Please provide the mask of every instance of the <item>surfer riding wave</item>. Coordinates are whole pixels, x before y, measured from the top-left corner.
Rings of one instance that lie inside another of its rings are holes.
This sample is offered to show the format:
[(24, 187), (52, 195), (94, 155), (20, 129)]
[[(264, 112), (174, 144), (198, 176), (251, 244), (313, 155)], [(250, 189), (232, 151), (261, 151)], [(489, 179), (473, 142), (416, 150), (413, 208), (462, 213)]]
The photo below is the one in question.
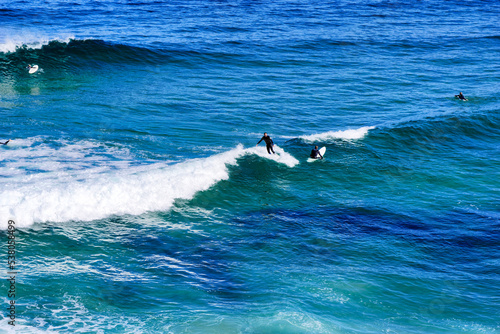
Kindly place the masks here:
[(273, 141), (270, 136), (268, 136), (266, 132), (257, 144), (256, 146), (263, 140), (265, 141), (267, 150), (268, 153), (271, 154), (271, 151), (274, 155), (275, 153), (273, 149), (274, 144)]

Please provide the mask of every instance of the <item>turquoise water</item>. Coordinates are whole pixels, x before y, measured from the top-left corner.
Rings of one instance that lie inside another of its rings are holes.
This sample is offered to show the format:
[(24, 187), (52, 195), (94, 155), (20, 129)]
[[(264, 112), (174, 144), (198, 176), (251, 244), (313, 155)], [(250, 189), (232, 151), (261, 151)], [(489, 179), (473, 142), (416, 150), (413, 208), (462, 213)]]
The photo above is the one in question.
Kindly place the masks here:
[[(11, 1), (0, 5), (0, 141), (12, 140), (0, 148), (0, 235), (7, 255), (8, 219), (16, 223), (16, 330), (22, 332), (195, 333), (491, 333), (499, 331), (500, 279), (500, 191), (499, 4), (495, 1), (403, 1), (261, 2), (231, 1), (105, 1), (101, 2)], [(4, 307), (0, 331), (13, 331), (7, 311), (9, 282), (3, 279), (0, 296)], [(265, 131), (274, 139), (276, 155), (268, 155), (263, 144), (255, 146)], [(327, 147), (325, 159), (308, 164), (307, 157), (315, 145)], [(36, 73), (28, 74), (28, 64), (40, 65)], [(454, 98), (461, 90), (469, 101)]]

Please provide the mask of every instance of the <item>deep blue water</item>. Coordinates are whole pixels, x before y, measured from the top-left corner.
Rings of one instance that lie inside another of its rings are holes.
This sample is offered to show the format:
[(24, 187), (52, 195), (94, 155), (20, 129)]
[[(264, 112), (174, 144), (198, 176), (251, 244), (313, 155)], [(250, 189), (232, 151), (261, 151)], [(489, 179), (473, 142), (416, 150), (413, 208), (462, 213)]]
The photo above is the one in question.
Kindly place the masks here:
[[(16, 327), (8, 325), (9, 281), (0, 283), (3, 310), (0, 330), (27, 332), (194, 333), (492, 333), (500, 331), (500, 88), (500, 3), (496, 1), (94, 1), (48, 1), (8, 1), (0, 4), (0, 142), (12, 140), (0, 148), (0, 234), (6, 259), (9, 219), (16, 223)], [(268, 155), (263, 144), (255, 146), (265, 131), (274, 139), (276, 155)], [(315, 145), (327, 147), (324, 160), (307, 163), (308, 154)], [(40, 70), (30, 75), (26, 66), (37, 64)], [(462, 91), (468, 102), (453, 97)], [(7, 277), (8, 267), (5, 259), (2, 270)]]

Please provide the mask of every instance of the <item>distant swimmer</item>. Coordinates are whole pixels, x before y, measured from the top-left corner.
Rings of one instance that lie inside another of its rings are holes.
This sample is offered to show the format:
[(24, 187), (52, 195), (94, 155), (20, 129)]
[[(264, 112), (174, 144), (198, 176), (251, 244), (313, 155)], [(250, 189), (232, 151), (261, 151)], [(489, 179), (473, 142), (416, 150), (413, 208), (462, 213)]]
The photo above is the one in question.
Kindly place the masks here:
[(7, 145), (10, 141), (10, 139), (5, 142), (0, 144), (4, 145)]
[(462, 93), (461, 91), (458, 95), (455, 95), (455, 97), (461, 99), (459, 100), (468, 101)]
[(318, 159), (318, 156), (320, 157), (319, 159), (323, 159), (323, 157), (318, 148), (318, 146), (314, 146), (316, 147), (311, 151), (310, 157), (313, 159)]
[(272, 151), (273, 154), (275, 154), (274, 150), (273, 149), (274, 144), (271, 138), (265, 132), (263, 136), (257, 144), (256, 146), (263, 140), (265, 141), (267, 150), (270, 155)]

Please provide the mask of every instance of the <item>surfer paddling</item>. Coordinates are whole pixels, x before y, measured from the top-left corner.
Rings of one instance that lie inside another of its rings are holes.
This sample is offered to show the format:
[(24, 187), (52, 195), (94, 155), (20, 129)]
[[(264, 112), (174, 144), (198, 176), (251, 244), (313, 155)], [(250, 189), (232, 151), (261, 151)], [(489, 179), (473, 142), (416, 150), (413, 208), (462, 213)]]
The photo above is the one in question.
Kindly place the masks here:
[(6, 141), (7, 142), (1, 143), (0, 144), (5, 145), (7, 145), (10, 141), (10, 139)]
[(455, 97), (461, 99), (459, 100), (468, 101), (462, 93), (461, 91), (458, 95), (455, 95)]
[(314, 146), (316, 147), (311, 151), (310, 157), (313, 159), (318, 159), (318, 155), (319, 157), (319, 159), (323, 159), (323, 157), (320, 152), (318, 148), (318, 146)]
[(263, 136), (257, 144), (256, 146), (263, 140), (265, 141), (267, 150), (270, 155), (272, 151), (273, 154), (275, 154), (274, 150), (273, 149), (274, 144), (271, 138), (265, 132)]

